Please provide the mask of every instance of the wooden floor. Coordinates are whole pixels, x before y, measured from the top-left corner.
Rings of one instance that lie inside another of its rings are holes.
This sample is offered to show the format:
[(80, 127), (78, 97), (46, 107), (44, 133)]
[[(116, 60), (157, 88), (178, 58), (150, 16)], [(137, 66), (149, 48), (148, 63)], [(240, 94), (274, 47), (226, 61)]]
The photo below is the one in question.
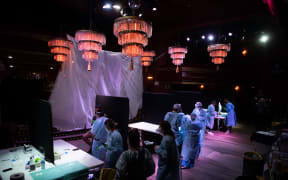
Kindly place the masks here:
[[(222, 132), (214, 131), (214, 136), (206, 134), (204, 141), (204, 146), (202, 149), (199, 160), (195, 162), (195, 166), (191, 169), (186, 169), (182, 170), (182, 179), (185, 180), (233, 180), (242, 174), (242, 170), (243, 156), (244, 152), (250, 151), (254, 151), (255, 147), (250, 140), (250, 136), (254, 129), (250, 129), (242, 125), (238, 125), (235, 129), (234, 127), (232, 134), (226, 135)], [(84, 150), (87, 150), (88, 146), (81, 140), (76, 141), (71, 141), (69, 142)], [(156, 174), (157, 170), (156, 168), (155, 174), (148, 178), (148, 180), (152, 180), (156, 179)], [(155, 153), (153, 156), (156, 166), (158, 161), (158, 157)]]

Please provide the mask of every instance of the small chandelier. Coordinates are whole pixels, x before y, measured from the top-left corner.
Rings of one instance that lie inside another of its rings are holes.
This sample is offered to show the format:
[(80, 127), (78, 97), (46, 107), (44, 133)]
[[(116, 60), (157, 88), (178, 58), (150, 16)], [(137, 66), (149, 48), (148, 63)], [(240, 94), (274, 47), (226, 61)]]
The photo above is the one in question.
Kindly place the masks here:
[(153, 51), (144, 51), (142, 54), (141, 61), (143, 66), (146, 67), (150, 66), (153, 60), (154, 55), (155, 57), (155, 52)]
[(133, 57), (137, 57), (142, 55), (143, 51), (143, 48), (148, 45), (148, 40), (152, 35), (152, 28), (151, 24), (137, 17), (133, 16), (124, 16), (126, 17), (121, 17), (116, 19), (114, 23), (113, 30), (114, 34), (118, 39), (118, 44), (122, 46), (122, 54), (132, 58), (131, 59), (130, 70), (133, 70)]
[(173, 47), (169, 47), (168, 52), (169, 53), (171, 58), (172, 58), (172, 63), (177, 66), (176, 71), (177, 74), (179, 71), (179, 67), (177, 67), (183, 64), (183, 59), (185, 58), (185, 54), (188, 52), (187, 48), (185, 48), (177, 46), (171, 46)]
[(68, 60), (68, 56), (70, 53), (73, 46), (71, 41), (63, 38), (54, 38), (56, 39), (49, 40), (48, 43), (48, 47), (52, 48), (51, 49), (50, 52), (54, 55), (53, 58), (58, 62), (63, 62), (67, 60)]
[(215, 64), (219, 65), (223, 63), (224, 63), (224, 58), (228, 55), (226, 54), (230, 51), (231, 47), (229, 43), (228, 45), (226, 44), (211, 44), (213, 45), (209, 45), (207, 49), (209, 53), (209, 54), (212, 58), (212, 62)]
[(79, 50), (82, 51), (82, 58), (88, 61), (88, 71), (91, 71), (91, 62), (97, 59), (98, 59), (98, 52), (101, 51), (102, 51), (102, 46), (106, 44), (106, 39), (104, 35), (91, 30), (80, 30), (76, 32), (75, 36), (75, 40), (77, 41)]

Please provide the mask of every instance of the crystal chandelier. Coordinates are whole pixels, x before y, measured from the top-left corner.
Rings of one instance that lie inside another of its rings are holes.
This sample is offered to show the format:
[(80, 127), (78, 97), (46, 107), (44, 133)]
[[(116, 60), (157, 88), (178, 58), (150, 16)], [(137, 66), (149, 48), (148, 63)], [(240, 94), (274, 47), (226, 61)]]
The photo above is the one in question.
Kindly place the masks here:
[(49, 40), (48, 43), (48, 47), (52, 48), (51, 49), (50, 52), (54, 55), (53, 58), (58, 62), (63, 62), (67, 60), (68, 60), (68, 55), (70, 55), (71, 49), (73, 46), (72, 42), (63, 38), (54, 38), (56, 39)]
[(172, 63), (177, 66), (176, 71), (177, 74), (179, 71), (179, 66), (183, 64), (183, 59), (185, 58), (185, 54), (188, 52), (187, 48), (176, 46), (171, 46), (173, 47), (169, 47), (168, 52), (169, 53), (171, 58), (172, 58)]
[(145, 51), (142, 53), (141, 62), (144, 67), (146, 67), (150, 66), (153, 60), (154, 55), (155, 57), (155, 52), (153, 51)]
[(209, 45), (207, 49), (209, 53), (209, 54), (212, 58), (212, 62), (215, 64), (219, 65), (223, 63), (224, 63), (224, 58), (228, 55), (226, 54), (230, 51), (231, 47), (229, 43), (228, 45), (226, 44), (211, 44), (213, 45)]
[(91, 30), (78, 30), (75, 35), (75, 39), (78, 44), (78, 48), (81, 52), (82, 50), (82, 58), (88, 61), (88, 71), (91, 71), (91, 62), (97, 60), (98, 58), (98, 52), (101, 51), (102, 51), (102, 46), (106, 44), (106, 39), (104, 35)]

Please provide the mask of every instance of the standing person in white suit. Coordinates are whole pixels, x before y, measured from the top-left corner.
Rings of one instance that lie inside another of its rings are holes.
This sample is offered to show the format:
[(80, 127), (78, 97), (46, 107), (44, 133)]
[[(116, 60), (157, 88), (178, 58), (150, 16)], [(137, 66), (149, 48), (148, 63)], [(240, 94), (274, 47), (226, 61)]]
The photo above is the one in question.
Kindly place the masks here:
[(208, 134), (213, 135), (215, 135), (210, 131), (212, 130), (214, 126), (214, 122), (216, 114), (215, 108), (216, 102), (215, 100), (212, 100), (210, 105), (208, 106), (207, 113), (207, 127), (209, 128), (208, 130)]

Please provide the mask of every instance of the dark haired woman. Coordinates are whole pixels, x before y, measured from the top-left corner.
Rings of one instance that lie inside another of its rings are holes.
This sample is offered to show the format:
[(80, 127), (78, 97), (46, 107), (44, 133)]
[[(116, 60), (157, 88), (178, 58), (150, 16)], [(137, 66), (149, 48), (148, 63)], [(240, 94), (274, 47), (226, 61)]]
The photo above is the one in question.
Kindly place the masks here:
[(159, 125), (159, 131), (163, 136), (162, 140), (160, 145), (155, 147), (155, 150), (159, 157), (158, 163), (157, 180), (178, 180), (179, 178), (179, 157), (176, 144), (175, 142), (175, 138), (174, 134), (171, 129), (170, 123), (167, 121), (161, 121)]
[(134, 129), (128, 132), (127, 142), (128, 144), (128, 150), (122, 153), (118, 161), (117, 162), (116, 167), (117, 169), (116, 180), (146, 180), (146, 178), (152, 175), (155, 171), (155, 165), (152, 157), (149, 151), (145, 148), (140, 147), (140, 136), (138, 130)]
[(110, 168), (115, 168), (116, 163), (123, 150), (123, 144), (122, 137), (118, 130), (116, 128), (115, 123), (113, 120), (109, 119), (105, 121), (105, 128), (107, 132), (107, 140), (105, 144), (106, 150), (106, 156), (105, 167)]

